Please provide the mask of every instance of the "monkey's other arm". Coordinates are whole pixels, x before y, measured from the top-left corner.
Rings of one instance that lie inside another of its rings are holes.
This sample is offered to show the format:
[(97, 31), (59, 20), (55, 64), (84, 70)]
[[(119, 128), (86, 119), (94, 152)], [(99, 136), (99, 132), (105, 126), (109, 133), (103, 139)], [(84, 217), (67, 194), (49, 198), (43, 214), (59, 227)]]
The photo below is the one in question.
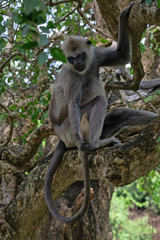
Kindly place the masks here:
[(118, 39), (117, 48), (113, 48), (112, 46), (108, 48), (102, 47), (95, 47), (95, 49), (97, 60), (98, 66), (119, 66), (124, 65), (128, 63), (130, 59), (131, 51), (130, 36), (128, 24), (128, 19), (130, 12), (131, 9), (134, 4), (135, 3), (131, 3), (128, 7), (121, 12), (120, 17), (119, 28), (118, 35)]

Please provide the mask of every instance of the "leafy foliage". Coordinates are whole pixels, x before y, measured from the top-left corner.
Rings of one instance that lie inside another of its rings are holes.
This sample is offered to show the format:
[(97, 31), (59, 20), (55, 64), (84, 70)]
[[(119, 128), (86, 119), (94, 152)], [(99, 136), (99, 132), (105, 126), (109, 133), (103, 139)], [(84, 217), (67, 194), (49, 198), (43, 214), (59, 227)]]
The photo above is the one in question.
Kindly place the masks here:
[(134, 221), (129, 218), (129, 209), (135, 209), (135, 207), (138, 209), (147, 209), (149, 208), (153, 210), (158, 213), (160, 212), (160, 198), (159, 194), (160, 184), (160, 177), (159, 173), (155, 170), (154, 170), (149, 173), (147, 177), (143, 177), (139, 179), (135, 182), (129, 185), (122, 188), (119, 188), (115, 191), (112, 199), (110, 215), (111, 224), (113, 229), (114, 237), (115, 240), (126, 239), (124, 240), (131, 239), (135, 240), (140, 239), (152, 239), (152, 233), (155, 233), (155, 230), (148, 223), (148, 218), (147, 216), (140, 219)]
[(148, 224), (148, 218), (147, 216), (137, 219), (133, 220), (129, 218), (128, 202), (127, 204), (126, 202), (126, 198), (123, 196), (117, 196), (115, 193), (112, 198), (111, 206), (110, 211), (110, 222), (112, 227), (113, 235), (113, 240), (151, 240), (153, 235), (156, 231), (152, 226)]
[(118, 188), (115, 193), (114, 193), (117, 197), (122, 196), (125, 198), (125, 203), (127, 207), (131, 208), (137, 206), (135, 207), (142, 208), (146, 208), (150, 207), (157, 212), (159, 212), (160, 210), (160, 198), (159, 194), (160, 184), (160, 176), (159, 174), (155, 169), (148, 174), (148, 176), (140, 178), (135, 182), (127, 186), (125, 186), (122, 188)]

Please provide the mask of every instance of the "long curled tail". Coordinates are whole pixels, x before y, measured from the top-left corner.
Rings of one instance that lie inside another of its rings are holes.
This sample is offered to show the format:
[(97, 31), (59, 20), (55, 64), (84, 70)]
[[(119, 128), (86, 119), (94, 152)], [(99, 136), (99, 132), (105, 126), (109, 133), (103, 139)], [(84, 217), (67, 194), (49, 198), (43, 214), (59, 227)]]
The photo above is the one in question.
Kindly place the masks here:
[(60, 214), (55, 206), (55, 204), (52, 199), (51, 187), (53, 176), (62, 160), (64, 154), (67, 150), (67, 149), (63, 141), (60, 140), (54, 153), (53, 158), (53, 159), (46, 174), (44, 187), (45, 197), (46, 203), (51, 213), (54, 217), (57, 220), (63, 223), (68, 223), (73, 222), (77, 220), (81, 217), (82, 217), (85, 212), (87, 209), (89, 203), (90, 197), (90, 184), (89, 171), (89, 167), (88, 158), (85, 152), (81, 152), (83, 168), (84, 182), (84, 200), (82, 205), (78, 212), (74, 215), (70, 217), (65, 217)]

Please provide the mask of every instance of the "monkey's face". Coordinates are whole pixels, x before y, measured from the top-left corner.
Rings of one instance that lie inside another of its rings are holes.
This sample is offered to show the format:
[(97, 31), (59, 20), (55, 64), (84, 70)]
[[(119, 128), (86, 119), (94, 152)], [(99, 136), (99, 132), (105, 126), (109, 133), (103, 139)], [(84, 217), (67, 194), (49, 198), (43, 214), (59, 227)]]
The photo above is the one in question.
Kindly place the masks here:
[(80, 53), (73, 57), (74, 56), (71, 56), (67, 57), (68, 62), (73, 65), (74, 69), (79, 72), (81, 72), (85, 70), (86, 66), (86, 53), (84, 52), (82, 52)]

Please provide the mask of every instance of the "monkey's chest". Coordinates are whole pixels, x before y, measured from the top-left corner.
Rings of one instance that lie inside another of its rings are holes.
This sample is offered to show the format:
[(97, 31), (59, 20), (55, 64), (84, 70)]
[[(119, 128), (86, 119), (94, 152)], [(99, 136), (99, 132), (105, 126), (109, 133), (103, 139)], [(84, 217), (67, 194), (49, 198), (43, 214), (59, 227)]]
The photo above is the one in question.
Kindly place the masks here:
[(104, 96), (105, 98), (105, 94), (104, 87), (102, 81), (98, 80), (100, 79), (94, 78), (90, 81), (86, 81), (88, 82), (84, 84), (82, 89), (81, 106), (89, 102), (96, 97), (100, 95)]

